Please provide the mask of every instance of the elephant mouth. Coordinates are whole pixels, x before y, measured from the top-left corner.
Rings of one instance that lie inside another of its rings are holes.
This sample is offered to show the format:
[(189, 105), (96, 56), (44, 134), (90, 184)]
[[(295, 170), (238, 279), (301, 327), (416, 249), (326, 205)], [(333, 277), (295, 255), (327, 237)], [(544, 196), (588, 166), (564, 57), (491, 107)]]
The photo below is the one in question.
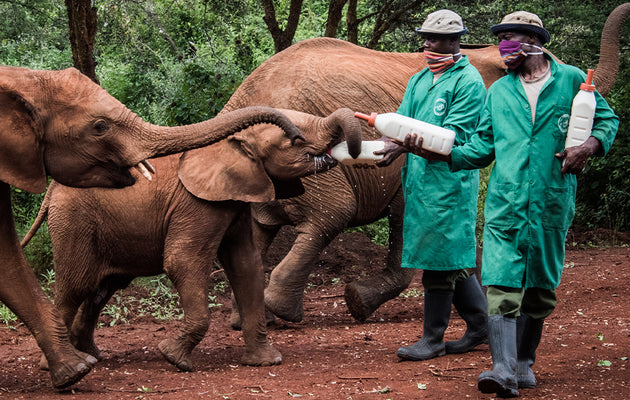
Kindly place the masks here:
[(338, 162), (327, 152), (316, 155), (308, 154), (307, 157), (308, 160), (313, 162), (315, 171), (325, 171), (330, 169), (336, 166)]

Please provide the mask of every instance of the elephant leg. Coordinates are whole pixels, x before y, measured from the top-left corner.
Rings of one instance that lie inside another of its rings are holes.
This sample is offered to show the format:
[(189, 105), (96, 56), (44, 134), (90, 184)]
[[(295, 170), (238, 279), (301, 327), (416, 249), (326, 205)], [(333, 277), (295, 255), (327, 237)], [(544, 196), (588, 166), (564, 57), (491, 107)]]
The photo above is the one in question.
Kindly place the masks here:
[(183, 324), (175, 336), (164, 340), (158, 346), (160, 351), (167, 361), (183, 371), (191, 371), (193, 367), (191, 352), (204, 337), (209, 326), (210, 311), (208, 301), (208, 295), (211, 270), (220, 241), (234, 217), (236, 210), (230, 209), (215, 210), (211, 204), (202, 205), (195, 203), (201, 209), (194, 209), (195, 205), (180, 208), (172, 215), (164, 249), (164, 270), (179, 294), (184, 316)]
[(94, 341), (94, 335), (100, 314), (115, 292), (128, 286), (132, 282), (132, 277), (111, 276), (102, 280), (96, 291), (90, 294), (80, 306), (72, 324), (70, 330), (72, 343), (80, 350), (92, 355), (101, 361), (102, 358), (100, 352)]
[(285, 320), (295, 322), (301, 321), (303, 317), (303, 293), (309, 276), (313, 267), (317, 261), (320, 253), (339, 232), (328, 234), (312, 234), (313, 226), (308, 226), (306, 230), (298, 226), (298, 235), (290, 251), (271, 273), (268, 286), (265, 292), (265, 304), (272, 313)]
[[(240, 315), (238, 308), (236, 299), (232, 291), (231, 298), (231, 312), (230, 325), (232, 329), (238, 331), (242, 329), (242, 323)], [(277, 321), (273, 313), (265, 307), (265, 318), (267, 327), (275, 325)]]
[[(280, 229), (280, 226), (269, 226), (258, 223), (254, 220), (252, 225), (253, 227), (253, 236), (256, 247), (259, 250), (264, 263), (265, 255), (275, 236)], [(233, 330), (241, 330), (242, 327), (240, 315), (236, 304), (236, 300), (232, 292), (231, 301), (231, 319), (230, 324)], [(275, 325), (276, 321), (275, 317), (271, 311), (265, 309), (266, 325), (271, 326)], [(264, 264), (264, 268), (264, 272), (268, 272), (272, 269), (268, 265)]]
[[(183, 371), (193, 371), (193, 364), (191, 356), (193, 350), (205, 336), (209, 325), (210, 312), (208, 302), (209, 278), (210, 273), (209, 268), (201, 267), (200, 265), (212, 263), (213, 257), (202, 260), (196, 260), (185, 266), (177, 265), (177, 273), (167, 272), (167, 276), (171, 279), (175, 288), (179, 294), (184, 314), (183, 324), (175, 336), (162, 341), (157, 345), (160, 351), (167, 361)], [(191, 261), (189, 257), (186, 263)], [(165, 266), (167, 270), (171, 268)]]
[(245, 213), (230, 229), (220, 246), (218, 255), (232, 288), (240, 316), (246, 351), (240, 362), (246, 365), (257, 366), (263, 366), (276, 365), (282, 363), (282, 356), (267, 340), (266, 322), (264, 300), (264, 278), (262, 258), (258, 249), (254, 244), (251, 231), (251, 222), (249, 213)]
[[(120, 279), (107, 279), (101, 283), (96, 291), (83, 295), (73, 295), (67, 291), (62, 290), (57, 293), (56, 304), (63, 316), (70, 331), (71, 342), (77, 349), (90, 355), (100, 361), (102, 358), (100, 350), (96, 345), (94, 341), (94, 335), (100, 314), (103, 309), (111, 297), (116, 291), (125, 287), (131, 282), (132, 278), (125, 278), (121, 281)], [(40, 361), (40, 368), (45, 370), (49, 369), (48, 362), (44, 355)], [(82, 299), (86, 299), (77, 307), (76, 300), (80, 301)], [(72, 301), (68, 300), (71, 296), (74, 300)]]
[(97, 360), (93, 357), (79, 351), (70, 343), (68, 331), (58, 311), (45, 294), (23, 255), (15, 229), (12, 214), (9, 188), (7, 184), (0, 182), (0, 276), (0, 300), (6, 305), (25, 323), (49, 361), (51, 378), (53, 386), (57, 388), (64, 388), (77, 382), (90, 371), (92, 366)]
[(401, 267), (402, 243), (402, 227), (404, 200), (401, 189), (399, 189), (389, 206), (390, 212), (388, 217), (390, 229), (388, 254), (385, 268), (377, 275), (364, 278), (350, 283), (346, 286), (344, 296), (350, 313), (357, 321), (365, 321), (380, 305), (397, 296), (408, 287), (414, 275), (415, 270)]

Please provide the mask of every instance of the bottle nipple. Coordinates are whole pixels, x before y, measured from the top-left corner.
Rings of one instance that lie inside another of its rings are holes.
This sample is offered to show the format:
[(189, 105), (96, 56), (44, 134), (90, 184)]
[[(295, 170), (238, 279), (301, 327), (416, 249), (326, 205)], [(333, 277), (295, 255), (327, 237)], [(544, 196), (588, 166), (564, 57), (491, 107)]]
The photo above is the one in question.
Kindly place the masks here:
[(592, 83), (593, 76), (594, 74), (594, 70), (590, 69), (588, 69), (587, 73), (586, 82), (582, 83), (580, 86), (580, 90), (584, 90), (593, 92), (594, 90), (595, 92), (595, 87)]
[(378, 114), (374, 112), (369, 115), (358, 112), (355, 112), (354, 116), (357, 118), (362, 119), (367, 121), (369, 126), (374, 126), (376, 118)]

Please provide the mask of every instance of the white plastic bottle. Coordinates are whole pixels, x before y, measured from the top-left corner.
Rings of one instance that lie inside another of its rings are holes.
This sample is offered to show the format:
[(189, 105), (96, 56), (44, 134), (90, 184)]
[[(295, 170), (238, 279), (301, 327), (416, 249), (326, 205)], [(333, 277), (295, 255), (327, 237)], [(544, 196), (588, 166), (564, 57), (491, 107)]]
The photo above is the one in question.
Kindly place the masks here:
[(382, 134), (399, 141), (403, 141), (407, 135), (414, 133), (423, 138), (422, 148), (438, 154), (447, 155), (451, 152), (455, 137), (455, 132), (451, 130), (395, 113), (385, 113), (381, 114), (373, 113), (369, 115), (356, 112), (355, 117), (368, 121), (369, 126), (373, 126)]
[(384, 155), (374, 155), (373, 152), (379, 150), (383, 150), (386, 142), (379, 140), (372, 141), (361, 141), (361, 151), (357, 158), (353, 159), (348, 152), (347, 142), (342, 142), (335, 146), (330, 151), (330, 155), (338, 161), (346, 165), (365, 164), (372, 164), (376, 161), (382, 159)]
[(591, 133), (596, 108), (595, 87), (592, 83), (593, 74), (593, 70), (589, 69), (587, 75), (586, 82), (580, 85), (580, 90), (574, 98), (572, 105), (571, 112), (565, 145), (565, 148), (581, 145), (587, 140)]

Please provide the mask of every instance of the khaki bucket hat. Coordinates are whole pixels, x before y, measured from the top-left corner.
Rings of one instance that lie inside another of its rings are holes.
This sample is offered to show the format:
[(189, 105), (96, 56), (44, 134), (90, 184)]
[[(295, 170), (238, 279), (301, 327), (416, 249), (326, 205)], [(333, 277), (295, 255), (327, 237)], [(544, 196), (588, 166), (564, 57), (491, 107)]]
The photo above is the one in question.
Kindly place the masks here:
[(420, 34), (454, 35), (462, 35), (468, 32), (467, 28), (463, 26), (462, 18), (456, 13), (450, 10), (445, 9), (439, 10), (429, 14), (426, 19), (421, 28), (416, 28), (416, 32)]
[(496, 35), (501, 32), (510, 31), (524, 31), (529, 33), (533, 33), (539, 36), (543, 44), (548, 42), (550, 39), (550, 34), (543, 26), (541, 19), (535, 14), (524, 11), (516, 11), (505, 16), (500, 24), (493, 25), (491, 28), (492, 33)]

